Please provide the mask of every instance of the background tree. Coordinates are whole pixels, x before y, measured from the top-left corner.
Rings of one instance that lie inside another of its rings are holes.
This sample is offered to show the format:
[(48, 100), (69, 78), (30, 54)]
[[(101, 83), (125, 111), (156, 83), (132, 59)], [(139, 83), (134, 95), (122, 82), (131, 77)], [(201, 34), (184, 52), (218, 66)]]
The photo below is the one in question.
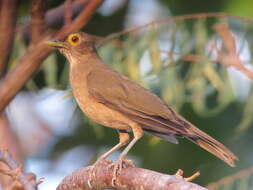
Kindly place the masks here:
[[(47, 40), (62, 39), (69, 33), (80, 30), (99, 36), (98, 41), (98, 52), (105, 62), (157, 94), (161, 97), (191, 122), (232, 149), (240, 159), (236, 168), (230, 168), (216, 158), (184, 139), (180, 139), (180, 145), (171, 144), (154, 137), (145, 136), (131, 151), (129, 157), (138, 166), (165, 173), (174, 173), (181, 167), (187, 177), (198, 170), (203, 174), (195, 181), (203, 186), (214, 181), (219, 181), (211, 185), (209, 189), (251, 189), (251, 173), (252, 157), (251, 150), (252, 140), (251, 136), (252, 128), (253, 99), (252, 83), (253, 75), (251, 58), (252, 54), (252, 18), (251, 2), (247, 0), (240, 1), (236, 0), (231, 1), (223, 0), (207, 2), (198, 0), (190, 1), (148, 0), (144, 2), (137, 0), (123, 0), (119, 1), (105, 0), (61, 0), (53, 1), (33, 0), (29, 1), (4, 0), (0, 2), (0, 78), (0, 109), (2, 113), (0, 123), (0, 147), (10, 151), (17, 163), (24, 164), (27, 171), (31, 171), (39, 177), (46, 177), (45, 182), (40, 185), (41, 189), (54, 189), (67, 174), (94, 161), (96, 157), (117, 142), (117, 135), (114, 131), (97, 125), (81, 114), (70, 96), (68, 78), (68, 65), (63, 57), (42, 43)], [(0, 175), (0, 183), (5, 190), (13, 178)], [(220, 179), (231, 174), (230, 178)], [(236, 175), (235, 172), (246, 169)], [(226, 13), (212, 13), (217, 11)]]

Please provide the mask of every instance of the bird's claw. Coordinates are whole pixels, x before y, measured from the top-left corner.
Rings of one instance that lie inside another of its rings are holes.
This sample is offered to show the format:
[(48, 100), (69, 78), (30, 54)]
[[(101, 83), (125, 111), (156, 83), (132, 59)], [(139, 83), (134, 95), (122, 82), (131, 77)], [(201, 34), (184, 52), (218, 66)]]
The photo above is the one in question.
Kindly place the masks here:
[(132, 161), (131, 160), (127, 160), (123, 157), (119, 158), (116, 162), (110, 164), (109, 167), (112, 168), (113, 166), (113, 173), (112, 182), (111, 182), (114, 187), (116, 184), (117, 177), (120, 172), (121, 172), (122, 168), (133, 167), (134, 167), (134, 165)]
[[(132, 167), (134, 167), (134, 165), (132, 161), (131, 160), (127, 160), (123, 157), (120, 157), (116, 162), (109, 164), (108, 168), (111, 169), (113, 169), (113, 173), (111, 185), (116, 186), (116, 183), (117, 177), (123, 168)], [(106, 161), (107, 160), (102, 159), (98, 159), (90, 168), (88, 182), (87, 181), (89, 188), (93, 189), (92, 188), (92, 182), (94, 178), (96, 172), (96, 168), (100, 166), (99, 165)]]

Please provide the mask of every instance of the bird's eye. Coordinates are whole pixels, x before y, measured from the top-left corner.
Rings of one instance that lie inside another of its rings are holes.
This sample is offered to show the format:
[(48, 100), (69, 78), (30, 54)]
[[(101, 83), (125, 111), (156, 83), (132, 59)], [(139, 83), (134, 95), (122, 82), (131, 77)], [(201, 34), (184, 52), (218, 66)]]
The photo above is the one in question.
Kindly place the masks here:
[(73, 36), (71, 39), (71, 40), (73, 43), (77, 43), (79, 40), (79, 39), (77, 36)]
[(78, 35), (72, 34), (74, 35), (70, 35), (67, 40), (72, 46), (75, 46), (79, 44), (80, 42), (80, 37)]

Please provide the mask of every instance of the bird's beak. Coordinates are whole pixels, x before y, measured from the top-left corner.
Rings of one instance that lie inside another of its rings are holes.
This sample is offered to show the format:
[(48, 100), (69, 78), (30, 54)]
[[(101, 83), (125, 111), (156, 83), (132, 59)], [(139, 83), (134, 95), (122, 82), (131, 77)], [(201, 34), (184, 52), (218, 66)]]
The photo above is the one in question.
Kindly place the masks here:
[(46, 41), (45, 44), (52, 47), (59, 48), (66, 48), (66, 46), (64, 42), (56, 41)]

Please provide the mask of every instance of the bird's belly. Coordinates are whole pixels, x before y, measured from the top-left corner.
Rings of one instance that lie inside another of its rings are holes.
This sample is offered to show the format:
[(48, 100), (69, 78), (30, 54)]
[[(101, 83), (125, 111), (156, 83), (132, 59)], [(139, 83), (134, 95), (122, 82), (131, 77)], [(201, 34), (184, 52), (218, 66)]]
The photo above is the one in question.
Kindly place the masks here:
[(77, 100), (78, 103), (83, 112), (90, 118), (98, 123), (108, 127), (125, 130), (128, 130), (132, 128), (127, 124), (134, 122), (122, 114), (114, 110), (113, 110), (102, 104), (97, 102), (94, 100), (90, 98), (89, 98), (88, 102), (87, 100), (85, 101), (83, 97), (82, 100)]

